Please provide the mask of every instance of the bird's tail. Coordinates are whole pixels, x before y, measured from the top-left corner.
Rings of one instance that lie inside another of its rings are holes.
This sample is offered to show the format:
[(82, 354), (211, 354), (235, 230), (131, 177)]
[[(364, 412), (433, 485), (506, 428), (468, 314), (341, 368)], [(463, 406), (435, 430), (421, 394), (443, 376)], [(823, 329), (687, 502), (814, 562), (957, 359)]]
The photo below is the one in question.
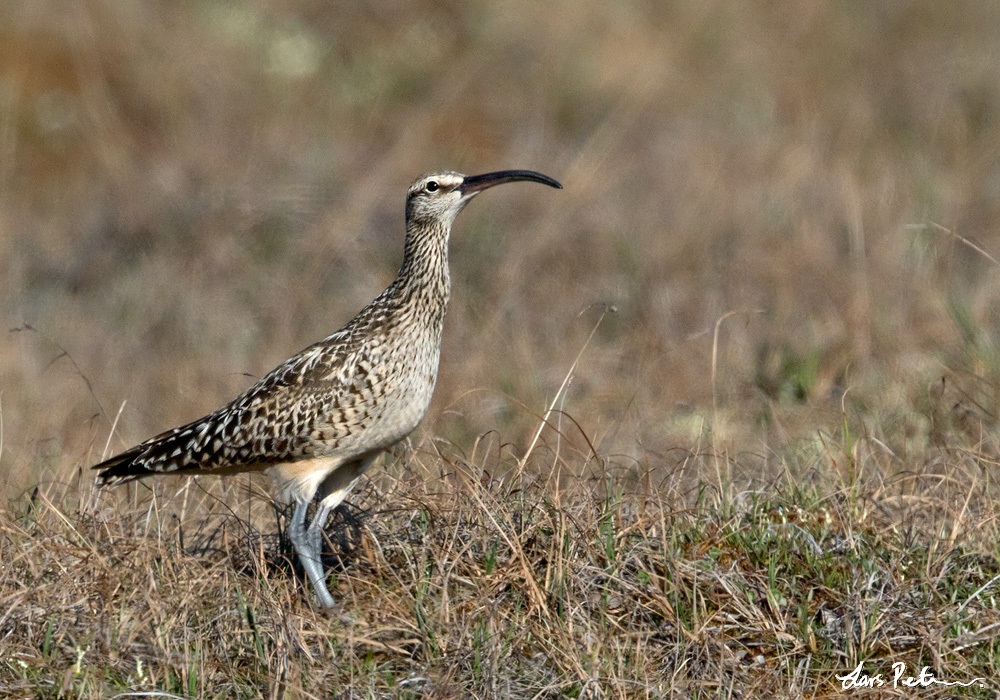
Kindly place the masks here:
[(223, 447), (221, 441), (209, 439), (213, 429), (217, 427), (216, 415), (211, 415), (188, 424), (157, 435), (140, 444), (94, 466), (100, 472), (98, 478), (102, 487), (123, 483), (154, 474), (174, 473), (195, 470), (207, 470), (227, 466), (227, 461), (221, 453)]
[(98, 478), (100, 486), (110, 486), (128, 482), (156, 472), (143, 466), (136, 460), (144, 452), (142, 444), (93, 466), (92, 469), (99, 470)]

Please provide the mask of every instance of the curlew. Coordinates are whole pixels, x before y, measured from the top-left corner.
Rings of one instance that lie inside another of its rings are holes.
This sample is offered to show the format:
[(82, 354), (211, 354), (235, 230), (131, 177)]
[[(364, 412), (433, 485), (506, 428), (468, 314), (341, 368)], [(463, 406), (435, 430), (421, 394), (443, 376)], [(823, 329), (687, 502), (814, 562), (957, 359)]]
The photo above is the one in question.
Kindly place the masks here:
[[(341, 329), (290, 358), (225, 406), (195, 421), (159, 434), (97, 465), (101, 485), (114, 485), (155, 474), (229, 474), (264, 470), (273, 477), (280, 497), (295, 504), (287, 532), (322, 607), (337, 606), (327, 587), (321, 557), (324, 527), (330, 512), (340, 504), (377, 455), (413, 432), (428, 408), (437, 378), (443, 323), (450, 292), (448, 249), (451, 226), (456, 216), (475, 195), (498, 184), (530, 180), (561, 189), (557, 180), (530, 170), (506, 170), (471, 177), (450, 171), (427, 174), (414, 182), (407, 191), (404, 259), (393, 282)], [(313, 519), (307, 524), (308, 507), (314, 498), (318, 501)]]

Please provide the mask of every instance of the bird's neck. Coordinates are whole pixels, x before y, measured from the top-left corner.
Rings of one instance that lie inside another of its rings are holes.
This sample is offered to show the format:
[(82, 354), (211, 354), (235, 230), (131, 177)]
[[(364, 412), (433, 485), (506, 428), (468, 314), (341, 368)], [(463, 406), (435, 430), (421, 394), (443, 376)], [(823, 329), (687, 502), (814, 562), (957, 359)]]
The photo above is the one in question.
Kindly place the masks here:
[(450, 280), (448, 258), (448, 243), (451, 226), (437, 222), (430, 224), (407, 222), (403, 261), (394, 284), (403, 298), (421, 302), (435, 308), (439, 308), (442, 316), (450, 295)]

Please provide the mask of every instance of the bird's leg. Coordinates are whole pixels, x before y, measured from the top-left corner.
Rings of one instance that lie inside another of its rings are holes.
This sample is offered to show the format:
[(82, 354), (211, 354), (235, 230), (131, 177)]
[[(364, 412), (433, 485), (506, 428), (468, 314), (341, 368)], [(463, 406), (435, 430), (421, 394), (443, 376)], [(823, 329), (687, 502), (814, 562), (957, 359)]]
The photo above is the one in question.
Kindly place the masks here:
[(324, 527), (332, 508), (321, 500), (317, 505), (316, 512), (306, 532), (306, 536), (310, 547), (316, 554), (322, 570), (321, 556), (323, 551)]
[[(298, 555), (307, 576), (314, 589), (322, 607), (327, 608), (335, 608), (336, 604), (326, 585), (321, 559), (321, 538), (317, 538), (313, 533), (314, 527), (321, 514), (324, 522), (329, 511), (320, 505), (312, 524), (307, 530), (305, 523), (309, 502), (298, 502), (292, 516), (288, 531), (290, 539)], [(322, 534), (322, 524), (318, 530)]]
[(317, 494), (319, 499), (314, 517), (307, 528), (305, 526), (306, 504), (299, 504), (293, 515), (290, 535), (308, 577), (314, 588), (322, 606), (326, 608), (335, 608), (336, 604), (327, 587), (321, 558), (323, 547), (324, 528), (329, 515), (344, 499), (359, 479), (361, 474), (371, 463), (375, 456), (370, 456), (347, 463), (334, 470), (320, 485)]

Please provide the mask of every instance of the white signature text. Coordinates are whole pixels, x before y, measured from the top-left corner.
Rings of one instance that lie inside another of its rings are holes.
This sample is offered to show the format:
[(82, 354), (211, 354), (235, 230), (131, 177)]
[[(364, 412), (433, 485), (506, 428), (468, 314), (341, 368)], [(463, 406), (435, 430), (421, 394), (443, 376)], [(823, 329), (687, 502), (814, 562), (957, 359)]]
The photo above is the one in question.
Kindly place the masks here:
[(906, 664), (900, 660), (892, 664), (892, 679), (887, 679), (880, 674), (870, 675), (865, 674), (861, 663), (851, 672), (842, 676), (834, 676), (841, 682), (843, 690), (870, 688), (881, 688), (891, 683), (892, 688), (922, 688), (934, 685), (968, 687), (977, 683), (983, 688), (984, 678), (975, 678), (969, 681), (946, 681), (937, 678), (927, 665), (923, 667), (917, 675), (907, 675)]

